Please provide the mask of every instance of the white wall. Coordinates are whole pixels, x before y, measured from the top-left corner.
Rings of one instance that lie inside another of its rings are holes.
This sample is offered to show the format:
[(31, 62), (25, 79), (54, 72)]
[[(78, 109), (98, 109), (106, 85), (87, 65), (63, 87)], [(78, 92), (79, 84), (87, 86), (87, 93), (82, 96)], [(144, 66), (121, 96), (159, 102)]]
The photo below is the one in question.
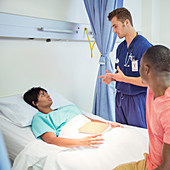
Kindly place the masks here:
[[(0, 88), (0, 96), (4, 96), (13, 94), (22, 93), (33, 86), (48, 86), (55, 89), (67, 98), (76, 104), (82, 109), (91, 112), (94, 92), (98, 68), (99, 53), (97, 47), (94, 48), (94, 57), (92, 60), (90, 54), (90, 48), (88, 42), (81, 42), (53, 41), (48, 43), (44, 41), (32, 40), (14, 40), (0, 39), (1, 62), (0, 63), (0, 77), (1, 81)], [(44, 0), (14, 0), (0, 0), (0, 12), (10, 13), (29, 16), (60, 20), (70, 21), (78, 23), (89, 23), (84, 5), (83, 0)]]
[(135, 29), (138, 31), (141, 31), (144, 36), (154, 45), (157, 44), (161, 44), (166, 46), (170, 48), (170, 41), (169, 37), (170, 33), (169, 34), (170, 26), (169, 18), (170, 14), (170, 9), (169, 11), (170, 1), (168, 0), (124, 0), (124, 7), (128, 8), (130, 11), (132, 15), (133, 20)]
[(160, 43), (170, 48), (170, 8), (169, 10), (170, 5), (170, 1), (168, 0), (160, 0)]
[[(94, 59), (90, 59), (90, 50), (88, 42), (80, 42), (54, 41), (47, 43), (44, 41), (32, 40), (10, 40), (0, 39), (0, 49), (1, 53), (0, 58), (0, 96), (4, 96), (13, 94), (22, 93), (32, 86), (48, 86), (55, 89), (76, 104), (82, 109), (91, 112), (94, 92), (98, 68), (98, 62), (100, 54), (95, 44), (94, 53)], [(83, 0), (24, 0), (0, 0), (0, 12), (10, 13), (43, 18), (70, 21), (80, 23), (89, 23), (84, 5)], [(135, 29), (142, 32), (145, 37), (153, 43), (159, 43), (170, 46), (169, 33), (170, 23), (168, 19), (170, 10), (168, 8), (170, 4), (169, 0), (124, 0), (124, 6), (131, 11), (134, 23)], [(116, 48), (119, 43), (116, 43), (114, 50), (111, 54), (111, 58), (114, 62)]]
[(29, 16), (42, 18), (58, 20), (62, 20), (67, 21), (81, 23), (88, 23), (88, 18), (86, 13), (85, 8), (83, 1), (83, 0), (35, 0), (0, 0), (0, 12), (11, 13), (16, 14)]
[(141, 23), (142, 17), (142, 7), (141, 9), (142, 4), (142, 0), (124, 0), (123, 6), (128, 9), (131, 13), (133, 21), (133, 24), (136, 31), (142, 31), (142, 21)]
[(170, 9), (169, 11), (170, 1), (168, 0), (142, 0), (142, 28), (144, 36), (149, 40), (150, 40), (153, 45), (159, 44), (164, 45), (170, 48), (170, 41), (169, 37), (170, 33), (169, 34), (170, 26), (169, 18), (170, 14)]

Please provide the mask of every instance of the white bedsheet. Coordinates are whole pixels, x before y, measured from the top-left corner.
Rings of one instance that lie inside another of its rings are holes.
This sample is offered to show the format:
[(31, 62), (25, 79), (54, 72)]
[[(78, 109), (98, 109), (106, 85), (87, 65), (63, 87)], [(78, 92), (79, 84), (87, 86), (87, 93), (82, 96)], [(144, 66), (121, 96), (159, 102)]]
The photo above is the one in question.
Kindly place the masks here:
[[(2, 132), (5, 142), (9, 157), (12, 162), (19, 153), (23, 150), (25, 146), (35, 139), (35, 138), (31, 130), (31, 126), (26, 127), (22, 128), (16, 125), (15, 125), (8, 120), (2, 115), (0, 113), (0, 128)], [(83, 113), (90, 117), (94, 119), (97, 119), (103, 121), (107, 121), (98, 116), (96, 116), (90, 113), (85, 112)]]
[[(147, 130), (145, 129), (128, 126), (123, 127), (125, 128), (113, 128), (103, 134), (104, 142), (99, 148), (86, 148), (82, 147), (72, 148), (65, 148), (47, 144), (40, 140), (35, 140), (26, 146), (24, 150), (17, 156), (14, 162), (13, 170), (23, 170), (32, 169), (37, 170), (41, 169), (46, 170), (79, 170), (92, 170), (96, 169), (101, 170), (110, 170), (120, 164), (133, 161), (137, 161), (144, 158), (142, 153), (148, 153), (148, 137)], [(61, 132), (61, 136), (73, 138), (77, 137), (81, 137), (86, 134), (81, 134), (76, 130), (79, 126), (85, 122), (85, 118), (81, 116), (80, 117), (73, 119), (68, 123), (64, 127)]]

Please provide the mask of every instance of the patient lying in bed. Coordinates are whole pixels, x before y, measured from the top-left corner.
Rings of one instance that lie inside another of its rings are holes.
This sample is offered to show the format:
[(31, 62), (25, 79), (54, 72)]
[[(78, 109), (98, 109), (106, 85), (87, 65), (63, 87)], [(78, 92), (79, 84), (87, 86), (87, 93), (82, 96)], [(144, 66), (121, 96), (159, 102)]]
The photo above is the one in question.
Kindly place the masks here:
[[(59, 134), (62, 128), (68, 122), (72, 119), (79, 115), (83, 115), (82, 111), (77, 107), (74, 105), (70, 105), (62, 107), (60, 107), (56, 109), (51, 109), (51, 106), (53, 102), (46, 90), (40, 87), (34, 87), (26, 92), (23, 97), (25, 101), (26, 102), (35, 108), (39, 111), (34, 117), (32, 121), (32, 130), (36, 138), (41, 139), (47, 143), (65, 147), (78, 147), (76, 146), (92, 147), (96, 148), (97, 147), (101, 144), (103, 143), (103, 139), (101, 135), (102, 134), (97, 134), (89, 136), (84, 137), (79, 139), (72, 139), (61, 137), (59, 137)], [(121, 127), (121, 125), (113, 122), (114, 123), (110, 123), (111, 125), (112, 126), (117, 127)], [(97, 121), (99, 120), (95, 120), (88, 118), (92, 121)]]

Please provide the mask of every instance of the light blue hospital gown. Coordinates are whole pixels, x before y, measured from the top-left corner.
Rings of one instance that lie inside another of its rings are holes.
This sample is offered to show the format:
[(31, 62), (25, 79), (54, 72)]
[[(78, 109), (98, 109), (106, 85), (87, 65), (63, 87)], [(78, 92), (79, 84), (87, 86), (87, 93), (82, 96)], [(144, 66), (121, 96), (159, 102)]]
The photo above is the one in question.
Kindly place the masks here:
[(66, 105), (68, 106), (59, 107), (58, 109), (51, 112), (47, 114), (46, 114), (39, 112), (33, 117), (32, 124), (32, 130), (36, 138), (41, 139), (41, 135), (47, 132), (51, 132), (55, 133), (58, 138), (60, 132), (62, 127), (69, 121), (76, 116), (80, 114), (83, 114), (81, 110), (77, 107), (74, 105)]

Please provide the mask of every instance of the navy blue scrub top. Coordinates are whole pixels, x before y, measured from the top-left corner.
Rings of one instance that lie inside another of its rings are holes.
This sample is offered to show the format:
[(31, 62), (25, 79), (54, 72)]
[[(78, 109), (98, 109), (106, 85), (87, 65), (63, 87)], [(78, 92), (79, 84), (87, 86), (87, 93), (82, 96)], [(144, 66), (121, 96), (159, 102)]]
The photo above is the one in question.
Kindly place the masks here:
[[(141, 58), (147, 49), (152, 46), (148, 40), (142, 36), (141, 35), (137, 35), (132, 41), (128, 49), (127, 46), (126, 40), (125, 40), (118, 46), (116, 54), (116, 58), (118, 58), (119, 62), (115, 64), (115, 68), (117, 68), (118, 65), (122, 71), (126, 76), (133, 77), (140, 77), (139, 70), (140, 66), (140, 62)], [(134, 85), (127, 83), (117, 81), (116, 84), (116, 89), (124, 94), (129, 95), (136, 95), (141, 93), (145, 93), (147, 89), (146, 87), (142, 87)], [(129, 67), (124, 66), (127, 53), (128, 53), (128, 57), (131, 53), (132, 51), (132, 56), (134, 56), (134, 60), (138, 60), (138, 71), (132, 71), (132, 62), (130, 59), (128, 63)]]

